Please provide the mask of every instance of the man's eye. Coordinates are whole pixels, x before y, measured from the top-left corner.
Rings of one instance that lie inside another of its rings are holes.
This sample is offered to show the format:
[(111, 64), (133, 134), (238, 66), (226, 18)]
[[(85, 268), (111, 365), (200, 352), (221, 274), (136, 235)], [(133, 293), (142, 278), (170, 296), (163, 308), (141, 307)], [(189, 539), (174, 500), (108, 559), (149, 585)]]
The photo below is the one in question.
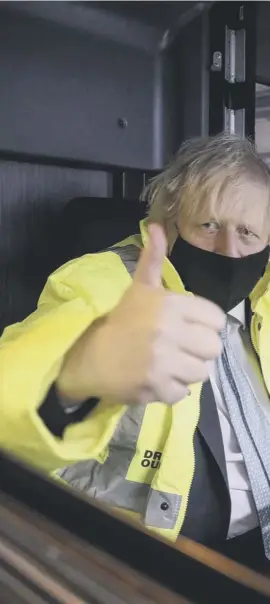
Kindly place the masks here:
[(219, 225), (215, 221), (212, 221), (210, 222), (205, 223), (202, 225), (203, 229), (204, 229), (210, 232), (213, 232), (219, 230)]
[(238, 230), (241, 235), (242, 236), (248, 238), (256, 238), (257, 236), (256, 234), (246, 227), (242, 227), (238, 229)]

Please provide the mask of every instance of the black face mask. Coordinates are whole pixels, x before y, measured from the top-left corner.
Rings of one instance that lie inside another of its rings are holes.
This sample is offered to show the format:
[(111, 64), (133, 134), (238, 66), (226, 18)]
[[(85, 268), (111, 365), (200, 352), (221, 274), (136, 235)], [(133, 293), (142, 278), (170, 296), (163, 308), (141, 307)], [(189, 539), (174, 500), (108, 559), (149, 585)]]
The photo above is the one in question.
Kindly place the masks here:
[(239, 258), (229, 257), (203, 250), (190, 244), (180, 237), (178, 237), (171, 253), (170, 260), (180, 276), (186, 289), (196, 295), (204, 297), (214, 302), (218, 305), (227, 313), (243, 300), (248, 297), (263, 274), (265, 270), (269, 257), (269, 246), (257, 253), (247, 256)]

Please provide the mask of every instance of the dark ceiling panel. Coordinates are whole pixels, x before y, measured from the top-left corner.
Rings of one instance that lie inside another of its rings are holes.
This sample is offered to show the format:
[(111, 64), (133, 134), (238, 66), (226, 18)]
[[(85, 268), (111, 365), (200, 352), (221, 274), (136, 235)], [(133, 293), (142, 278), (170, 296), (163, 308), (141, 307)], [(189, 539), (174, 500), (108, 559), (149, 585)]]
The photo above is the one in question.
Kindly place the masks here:
[[(198, 3), (190, 1), (154, 1), (156, 0), (148, 1), (139, 0), (135, 1), (113, 1), (99, 0), (94, 3), (94, 5), (102, 10), (140, 21), (144, 23), (159, 28), (162, 32), (173, 23), (179, 16), (188, 11)], [(92, 7), (93, 3), (88, 1), (79, 3), (84, 5), (86, 9)]]
[(172, 44), (179, 33), (179, 31), (203, 12), (208, 9), (212, 2), (177, 1), (165, 0), (155, 1), (134, 0), (128, 1), (107, 0), (87, 1), (56, 1), (30, 2), (26, 0), (10, 2), (1, 0), (1, 9), (4, 5), (8, 11), (19, 11), (27, 14), (86, 34), (108, 39), (122, 45), (136, 48), (151, 55), (156, 54), (157, 50), (164, 50)]

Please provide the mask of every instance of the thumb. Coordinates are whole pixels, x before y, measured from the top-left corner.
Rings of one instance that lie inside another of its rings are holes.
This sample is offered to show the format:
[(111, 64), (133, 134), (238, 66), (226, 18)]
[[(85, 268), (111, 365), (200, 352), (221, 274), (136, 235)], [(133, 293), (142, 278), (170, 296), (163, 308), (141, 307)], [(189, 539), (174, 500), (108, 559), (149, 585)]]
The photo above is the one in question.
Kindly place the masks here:
[(162, 272), (163, 264), (167, 251), (167, 242), (165, 234), (161, 226), (157, 224), (150, 225), (148, 230), (149, 238), (147, 244), (143, 250), (134, 276), (134, 282), (150, 286), (150, 287), (157, 288), (161, 286), (162, 282)]

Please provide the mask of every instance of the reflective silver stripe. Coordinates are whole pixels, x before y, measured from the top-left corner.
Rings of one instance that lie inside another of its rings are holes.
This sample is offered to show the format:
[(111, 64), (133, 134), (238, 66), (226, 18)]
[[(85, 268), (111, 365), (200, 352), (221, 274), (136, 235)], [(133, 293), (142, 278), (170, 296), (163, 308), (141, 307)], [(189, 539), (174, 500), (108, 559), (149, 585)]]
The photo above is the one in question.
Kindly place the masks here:
[[(58, 475), (73, 487), (85, 493), (90, 497), (103, 501), (112, 506), (122, 508), (140, 514), (144, 524), (148, 526), (163, 529), (173, 529), (178, 516), (182, 498), (178, 495), (160, 492), (153, 489), (148, 484), (131, 481), (126, 479), (129, 467), (136, 452), (138, 439), (145, 411), (145, 405), (131, 405), (121, 419), (109, 444), (109, 452), (106, 461), (102, 464), (93, 459), (80, 462), (59, 471)], [(140, 254), (140, 248), (134, 245), (110, 247), (111, 252), (118, 254), (130, 275), (134, 274)]]
[[(137, 442), (145, 410), (145, 405), (135, 405), (129, 407), (119, 422), (109, 446), (109, 453), (106, 461), (102, 464), (94, 460), (89, 460), (81, 462), (60, 471), (60, 477), (76, 488), (86, 493), (92, 497), (104, 500), (113, 505), (131, 510), (134, 510), (134, 505), (138, 503), (137, 499), (138, 491), (141, 486), (147, 488), (143, 498), (148, 495), (149, 485), (134, 484), (136, 493), (132, 494), (132, 488), (125, 489), (130, 483), (125, 480), (130, 464), (136, 452)], [(131, 492), (129, 496), (129, 489)]]
[(153, 490), (150, 485), (127, 480), (126, 476), (131, 462), (136, 452), (137, 442), (145, 411), (145, 405), (130, 406), (118, 424), (109, 446), (109, 452), (106, 461), (102, 464), (94, 460), (86, 460), (64, 469), (59, 472), (59, 476), (76, 489), (80, 490), (90, 497), (103, 501), (112, 506), (122, 508), (140, 514), (144, 524), (151, 527), (172, 529), (177, 519), (182, 497)]
[(121, 259), (131, 277), (134, 275), (138, 261), (140, 256), (141, 250), (140, 248), (134, 245), (128, 245), (123, 247), (119, 246), (113, 247), (109, 250), (120, 256)]
[(149, 498), (148, 496), (147, 507), (144, 516), (144, 523), (146, 526), (165, 529), (173, 529), (177, 520), (181, 506), (182, 498), (180, 495), (158, 491), (151, 488), (149, 492)]

